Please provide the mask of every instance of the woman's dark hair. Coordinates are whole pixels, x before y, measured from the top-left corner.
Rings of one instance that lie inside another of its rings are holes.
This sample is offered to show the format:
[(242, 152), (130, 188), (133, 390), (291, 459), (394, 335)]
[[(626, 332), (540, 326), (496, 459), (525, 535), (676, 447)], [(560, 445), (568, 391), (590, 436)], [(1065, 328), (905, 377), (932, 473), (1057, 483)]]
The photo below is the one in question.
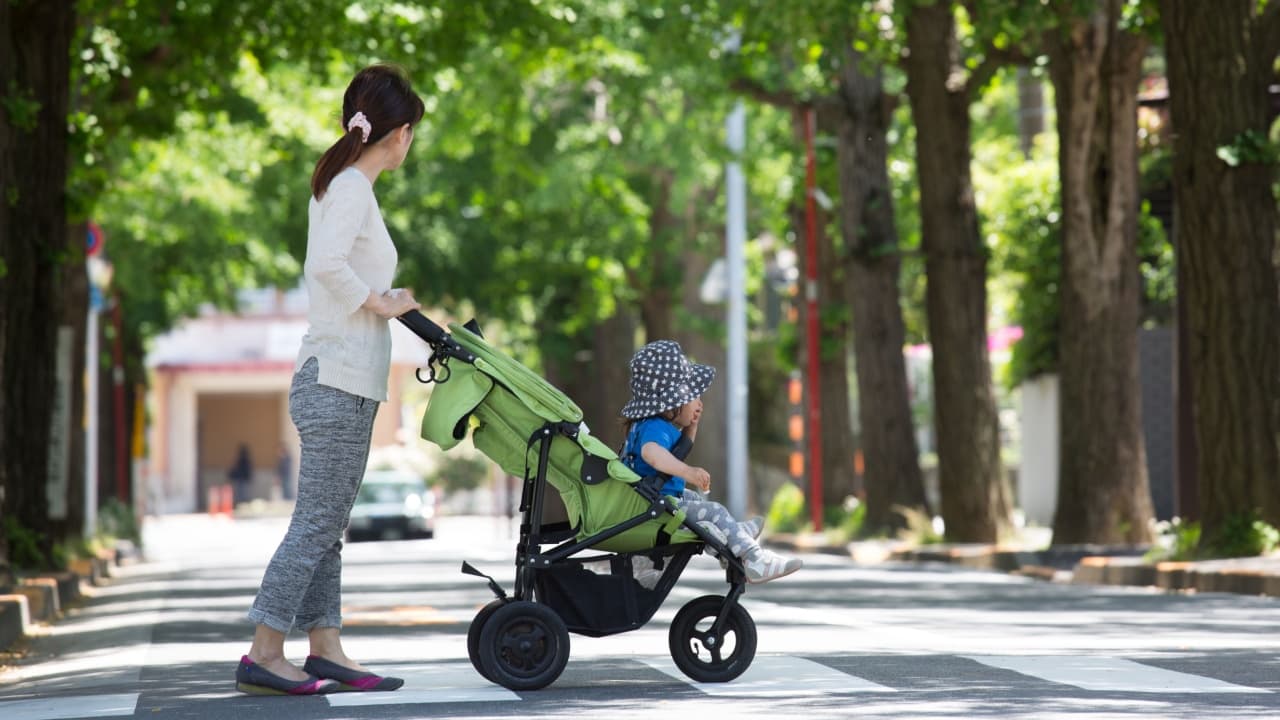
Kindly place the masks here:
[[(377, 64), (365, 68), (356, 75), (347, 88), (343, 98), (342, 128), (347, 132), (327, 150), (317, 163), (311, 181), (312, 194), (317, 199), (321, 199), (333, 178), (360, 157), (364, 148), (377, 142), (390, 132), (406, 124), (415, 125), (422, 119), (425, 110), (423, 101), (412, 89), (408, 76), (402, 68), (387, 64)], [(362, 113), (372, 127), (366, 142), (361, 128), (349, 125), (351, 119), (357, 112)]]

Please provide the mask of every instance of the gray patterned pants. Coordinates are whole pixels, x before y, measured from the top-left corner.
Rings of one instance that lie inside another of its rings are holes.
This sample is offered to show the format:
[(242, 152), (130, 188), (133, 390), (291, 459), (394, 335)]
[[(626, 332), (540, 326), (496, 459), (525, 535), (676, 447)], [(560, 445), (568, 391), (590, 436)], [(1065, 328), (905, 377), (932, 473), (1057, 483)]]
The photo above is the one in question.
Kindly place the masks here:
[(695, 490), (685, 489), (679, 504), (686, 512), (688, 518), (699, 524), (707, 523), (714, 527), (723, 538), (731, 553), (737, 558), (745, 559), (747, 554), (758, 548), (757, 542), (745, 531), (724, 506), (717, 502), (708, 500)]
[(378, 402), (317, 383), (318, 361), (312, 357), (295, 373), (289, 395), (290, 416), (300, 435), (301, 447), (297, 498), (288, 530), (265, 571), (263, 581), (247, 619), (287, 634), (293, 625), (304, 631), (322, 627), (341, 627), (341, 560), (342, 536), (366, 466)]

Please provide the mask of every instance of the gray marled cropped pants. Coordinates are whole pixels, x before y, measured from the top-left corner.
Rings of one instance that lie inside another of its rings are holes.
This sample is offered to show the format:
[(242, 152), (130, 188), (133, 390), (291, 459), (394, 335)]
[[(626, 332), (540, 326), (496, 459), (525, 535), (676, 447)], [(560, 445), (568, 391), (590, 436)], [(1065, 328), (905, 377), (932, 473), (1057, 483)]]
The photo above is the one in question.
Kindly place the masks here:
[(288, 530), (265, 571), (263, 581), (247, 619), (287, 634), (294, 625), (305, 632), (319, 627), (341, 627), (341, 560), (342, 536), (366, 466), (377, 402), (317, 383), (318, 361), (311, 357), (294, 375), (289, 396), (290, 416), (300, 435), (301, 445), (297, 500)]

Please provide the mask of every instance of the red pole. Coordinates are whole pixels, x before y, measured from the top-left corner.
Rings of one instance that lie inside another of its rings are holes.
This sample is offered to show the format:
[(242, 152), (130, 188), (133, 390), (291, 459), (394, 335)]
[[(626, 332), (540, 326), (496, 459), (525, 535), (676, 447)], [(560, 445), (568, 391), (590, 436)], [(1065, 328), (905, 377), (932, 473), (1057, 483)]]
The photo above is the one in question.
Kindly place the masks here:
[(123, 365), (121, 300), (117, 293), (112, 310), (113, 336), (113, 380), (116, 476), (116, 498), (127, 505), (130, 501), (129, 490), (128, 453), (125, 416), (124, 370)]
[(815, 113), (810, 106), (804, 110), (804, 132), (806, 159), (806, 220), (805, 273), (806, 341), (809, 418), (807, 434), (809, 441), (810, 509), (814, 530), (821, 531), (823, 527), (823, 493), (822, 460), (820, 365), (820, 328), (817, 303), (818, 288), (817, 275), (817, 238), (815, 196), (816, 192), (816, 162), (814, 149)]

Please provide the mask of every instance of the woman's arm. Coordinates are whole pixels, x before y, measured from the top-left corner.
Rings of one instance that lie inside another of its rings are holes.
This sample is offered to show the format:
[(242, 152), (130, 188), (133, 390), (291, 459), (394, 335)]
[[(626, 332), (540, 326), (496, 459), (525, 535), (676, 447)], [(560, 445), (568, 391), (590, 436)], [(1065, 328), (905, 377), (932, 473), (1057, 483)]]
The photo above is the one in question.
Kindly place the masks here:
[(310, 280), (316, 282), (338, 301), (344, 313), (350, 313), (361, 307), (367, 307), (371, 296), (378, 294), (358, 277), (352, 268), (349, 259), (356, 239), (370, 210), (372, 197), (367, 188), (356, 187), (344, 177), (338, 177), (333, 182), (320, 203), (318, 223), (309, 231), (306, 257), (304, 263), (304, 274)]

